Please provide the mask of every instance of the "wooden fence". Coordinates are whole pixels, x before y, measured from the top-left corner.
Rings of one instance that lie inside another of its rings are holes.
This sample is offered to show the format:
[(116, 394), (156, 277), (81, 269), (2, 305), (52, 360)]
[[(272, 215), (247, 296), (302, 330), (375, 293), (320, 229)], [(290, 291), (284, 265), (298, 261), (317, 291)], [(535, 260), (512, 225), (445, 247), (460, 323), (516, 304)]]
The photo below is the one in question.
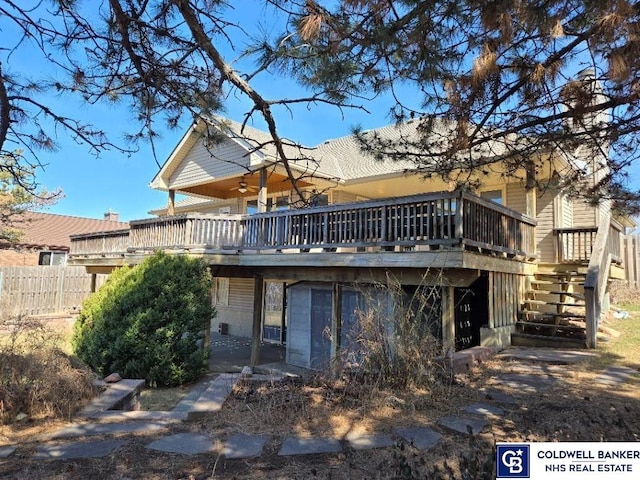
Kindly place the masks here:
[(621, 255), (624, 263), (626, 279), (630, 287), (637, 289), (640, 289), (640, 235), (636, 234), (634, 235), (626, 235), (622, 237), (621, 246)]
[[(91, 290), (91, 275), (86, 273), (84, 267), (66, 266), (33, 266), (31, 267), (0, 267), (0, 305), (13, 314), (24, 314), (31, 315), (67, 313), (79, 311), (82, 301), (87, 298)], [(96, 282), (96, 288), (106, 281), (107, 275), (97, 275)]]

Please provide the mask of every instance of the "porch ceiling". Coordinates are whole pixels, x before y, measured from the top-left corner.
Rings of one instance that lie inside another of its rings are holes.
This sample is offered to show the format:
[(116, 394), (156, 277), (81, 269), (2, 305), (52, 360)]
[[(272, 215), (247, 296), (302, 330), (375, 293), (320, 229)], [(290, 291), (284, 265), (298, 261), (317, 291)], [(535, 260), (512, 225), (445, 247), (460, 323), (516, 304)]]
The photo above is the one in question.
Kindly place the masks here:
[[(197, 185), (180, 189), (182, 192), (223, 199), (235, 198), (243, 195), (252, 196), (256, 194), (259, 188), (259, 175), (258, 172), (214, 181), (204, 184)], [(267, 177), (267, 192), (277, 192), (288, 191), (292, 189), (292, 184), (286, 175), (270, 172)], [(313, 185), (312, 183), (302, 180), (297, 180), (297, 183), (300, 188), (305, 188)], [(247, 185), (247, 192), (243, 193), (238, 192), (238, 188), (241, 181), (244, 181)]]

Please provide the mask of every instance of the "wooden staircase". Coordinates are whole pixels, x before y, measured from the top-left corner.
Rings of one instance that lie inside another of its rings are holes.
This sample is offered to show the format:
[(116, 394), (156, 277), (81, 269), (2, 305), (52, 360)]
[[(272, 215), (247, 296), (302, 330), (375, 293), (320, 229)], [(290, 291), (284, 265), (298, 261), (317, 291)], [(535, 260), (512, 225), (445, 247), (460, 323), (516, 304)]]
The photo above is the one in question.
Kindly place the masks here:
[(520, 346), (554, 347), (563, 348), (586, 348), (586, 335), (584, 291), (585, 269), (575, 265), (560, 266), (543, 268), (535, 274), (525, 295), (525, 299), (519, 320), (516, 324), (516, 330), (512, 335), (512, 344)]

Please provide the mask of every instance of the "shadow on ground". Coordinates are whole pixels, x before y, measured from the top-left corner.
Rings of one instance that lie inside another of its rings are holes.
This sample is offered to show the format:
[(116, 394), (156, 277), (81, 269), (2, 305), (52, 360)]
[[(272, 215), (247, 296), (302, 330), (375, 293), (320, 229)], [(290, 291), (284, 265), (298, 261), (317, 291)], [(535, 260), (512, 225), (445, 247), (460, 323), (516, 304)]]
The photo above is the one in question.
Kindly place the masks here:
[[(209, 371), (213, 373), (236, 373), (241, 371), (244, 366), (250, 365), (251, 353), (251, 339), (229, 335), (222, 335), (218, 333), (212, 333), (211, 340), (211, 351), (209, 361)], [(259, 366), (282, 365), (284, 368), (286, 351), (284, 346), (266, 342), (262, 342), (261, 346)]]

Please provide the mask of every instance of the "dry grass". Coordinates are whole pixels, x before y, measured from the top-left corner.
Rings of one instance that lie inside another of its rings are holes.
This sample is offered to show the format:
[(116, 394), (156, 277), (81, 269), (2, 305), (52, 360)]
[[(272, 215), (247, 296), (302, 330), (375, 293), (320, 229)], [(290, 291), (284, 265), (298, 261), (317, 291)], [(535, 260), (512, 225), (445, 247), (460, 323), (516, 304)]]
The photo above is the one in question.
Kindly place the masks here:
[(225, 421), (238, 427), (243, 431), (259, 430), (255, 433), (282, 435), (293, 433), (303, 436), (327, 436), (341, 438), (348, 433), (357, 431), (363, 433), (383, 432), (388, 434), (394, 426), (406, 426), (428, 421), (431, 416), (449, 414), (469, 398), (463, 385), (440, 386), (431, 390), (412, 387), (404, 391), (395, 391), (383, 389), (373, 389), (369, 386), (343, 380), (332, 380), (317, 376), (308, 380), (292, 379), (276, 383), (246, 381), (237, 385), (232, 399), (225, 404), (224, 415)]
[(188, 386), (181, 386), (183, 387), (167, 388), (146, 388), (141, 391), (140, 398), (140, 410), (151, 411), (168, 411), (173, 409), (178, 403), (189, 391)]
[(616, 318), (611, 314), (605, 325), (617, 332), (619, 336), (610, 338), (607, 342), (600, 342), (599, 349), (602, 353), (601, 358), (607, 359), (611, 364), (624, 365), (634, 368), (640, 368), (640, 305), (636, 304), (627, 304), (619, 306), (629, 314), (624, 318)]
[(0, 314), (0, 423), (9, 423), (26, 419), (35, 420), (44, 418), (69, 419), (73, 413), (95, 394), (91, 372), (61, 348), (63, 342), (60, 334), (46, 327), (41, 321), (23, 316), (7, 316)]
[[(260, 459), (228, 460), (216, 455), (185, 456), (160, 454), (144, 447), (155, 437), (128, 437), (126, 447), (103, 459), (43, 463), (30, 460), (29, 454), (15, 455), (0, 465), (0, 477), (11, 479), (34, 478), (76, 479), (93, 478), (175, 480), (224, 478), (247, 479), (392, 479), (401, 478), (470, 479), (493, 478), (492, 459), (495, 442), (578, 441), (640, 441), (640, 379), (633, 379), (613, 388), (595, 381), (603, 368), (611, 363), (640, 367), (637, 359), (640, 325), (640, 307), (626, 307), (632, 315), (627, 319), (612, 320), (609, 326), (623, 333), (619, 338), (599, 345), (599, 361), (567, 366), (545, 365), (546, 371), (558, 379), (553, 388), (528, 394), (497, 384), (495, 376), (506, 373), (523, 373), (529, 370), (523, 363), (492, 359), (466, 374), (451, 380), (437, 374), (426, 386), (409, 385), (403, 389), (383, 387), (371, 382), (364, 384), (349, 377), (315, 377), (263, 383), (246, 381), (239, 384), (220, 412), (200, 422), (179, 424), (172, 427), (174, 433), (189, 431), (201, 433), (213, 439), (223, 439), (238, 432), (269, 435), (269, 440)], [(358, 452), (347, 447), (341, 454), (282, 457), (277, 455), (281, 442), (289, 435), (343, 438), (350, 433), (387, 433), (400, 426), (428, 426), (443, 433), (443, 440), (427, 454), (399, 441), (394, 447)], [(505, 406), (505, 417), (491, 417), (491, 425), (483, 435), (472, 437), (448, 432), (438, 426), (438, 420), (446, 415), (460, 414), (460, 406), (490, 401), (482, 388), (496, 388), (519, 397), (518, 404)], [(0, 443), (20, 439), (0, 430)]]

